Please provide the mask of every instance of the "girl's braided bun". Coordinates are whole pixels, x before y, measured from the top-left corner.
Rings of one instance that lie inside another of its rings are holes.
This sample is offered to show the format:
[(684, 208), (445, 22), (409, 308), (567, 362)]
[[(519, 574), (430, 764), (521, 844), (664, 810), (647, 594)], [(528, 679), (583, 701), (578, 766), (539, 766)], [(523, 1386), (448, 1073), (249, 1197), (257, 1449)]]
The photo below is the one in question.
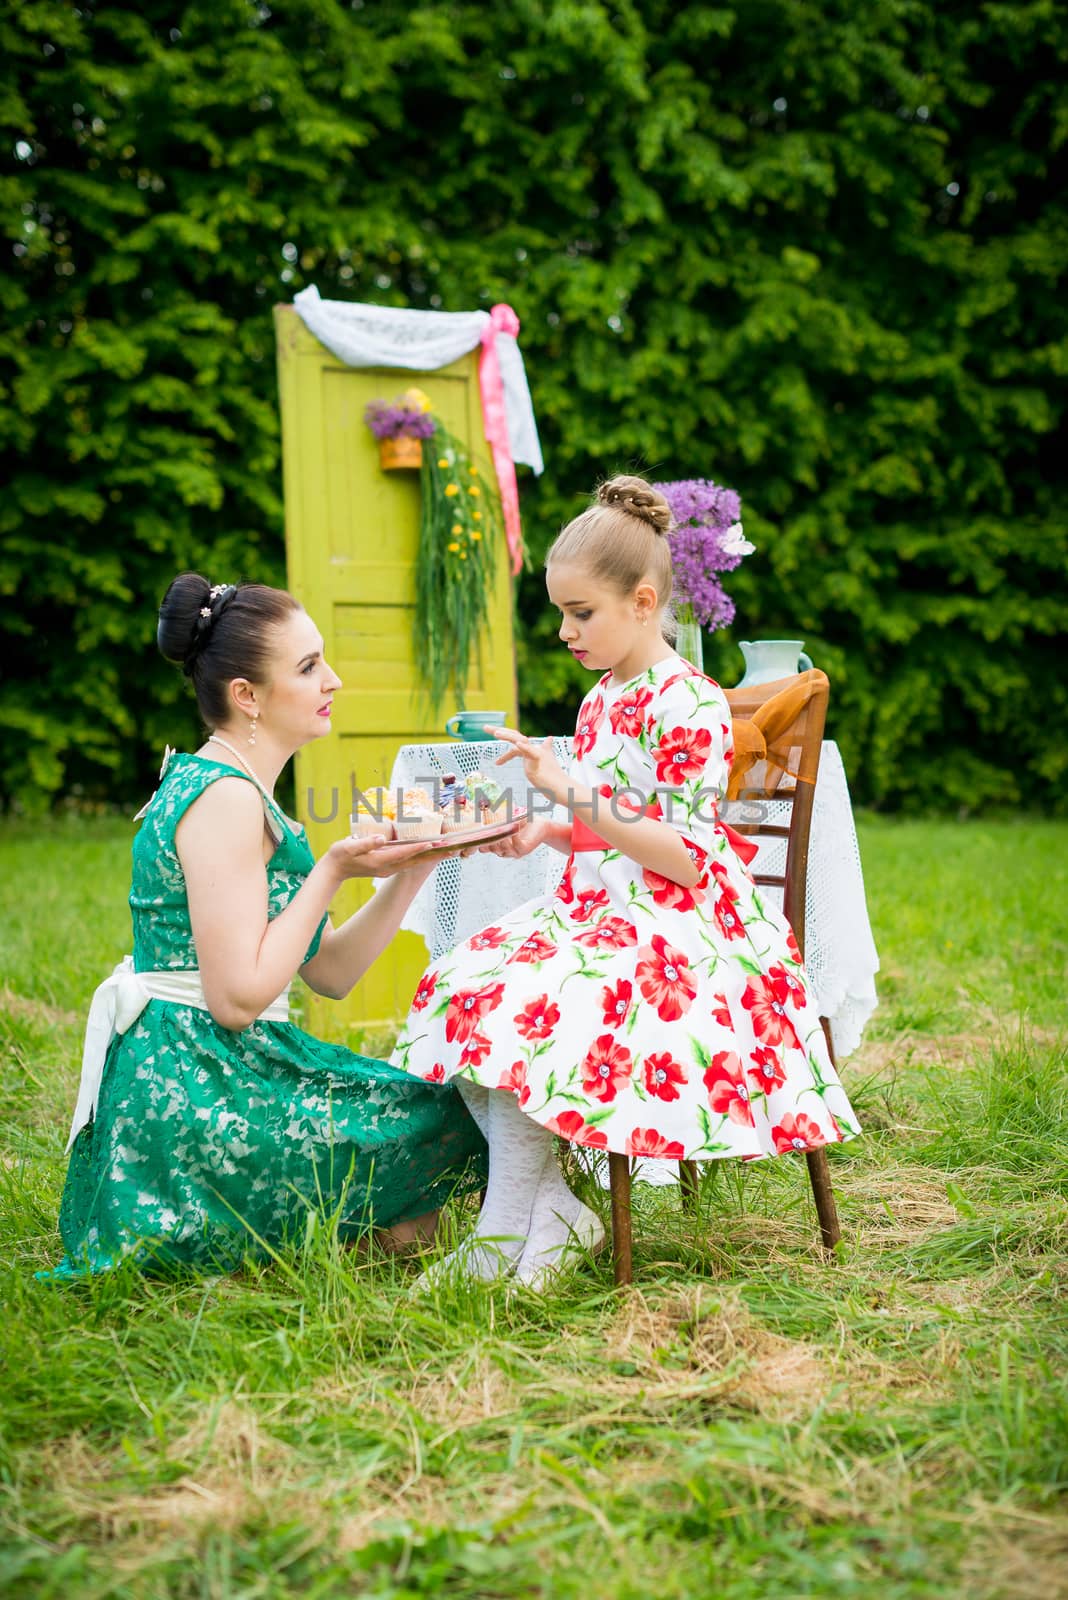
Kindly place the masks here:
[(666, 535), (672, 524), (672, 514), (666, 498), (645, 480), (637, 476), (619, 475), (600, 484), (597, 493), (598, 504), (624, 512), (648, 524), (657, 534)]

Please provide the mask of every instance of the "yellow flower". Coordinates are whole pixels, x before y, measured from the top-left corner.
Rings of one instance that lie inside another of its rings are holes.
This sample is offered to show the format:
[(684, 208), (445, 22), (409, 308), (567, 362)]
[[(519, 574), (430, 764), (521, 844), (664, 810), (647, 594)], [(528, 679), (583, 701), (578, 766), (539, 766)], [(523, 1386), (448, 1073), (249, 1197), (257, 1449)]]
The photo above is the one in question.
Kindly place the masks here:
[(473, 530), (471, 534), (472, 540), (476, 542), (481, 540), (482, 536), (481, 532), (477, 530)]
[(482, 520), (482, 513), (476, 510), (471, 513), (472, 517), (474, 521), (478, 522)]
[(437, 466), (438, 464), (439, 469), (446, 469), (449, 467), (450, 463), (447, 457), (438, 458)]
[(405, 391), (402, 397), (402, 403), (424, 412), (431, 411), (431, 401), (423, 391), (417, 387), (412, 387)]
[(476, 497), (480, 496), (481, 490), (477, 485), (471, 485), (469, 491), (469, 492), (472, 497)]
[(476, 465), (471, 465), (469, 469), (471, 475), (477, 477), (478, 475), (478, 469)]
[(456, 542), (450, 542), (447, 547), (448, 551), (454, 553), (460, 550), (460, 545)]
[(466, 560), (467, 557), (465, 552), (460, 552), (459, 560)]
[(455, 535), (462, 535), (463, 531), (463, 525), (460, 523), (455, 523), (452, 527), (451, 532)]
[(459, 492), (459, 486), (454, 483), (450, 483), (445, 486), (444, 493), (447, 497), (455, 497)]

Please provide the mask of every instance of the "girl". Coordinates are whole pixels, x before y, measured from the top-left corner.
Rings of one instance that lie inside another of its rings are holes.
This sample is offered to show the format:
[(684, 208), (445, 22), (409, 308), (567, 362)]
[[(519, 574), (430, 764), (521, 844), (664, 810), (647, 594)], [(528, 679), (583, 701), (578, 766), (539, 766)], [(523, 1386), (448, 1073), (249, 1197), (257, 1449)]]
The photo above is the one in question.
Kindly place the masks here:
[[(318, 994), (344, 996), (389, 942), (430, 867), (422, 844), (382, 850), (383, 839), (341, 839), (315, 864), (303, 829), (286, 817), (272, 796), (276, 780), (296, 749), (329, 733), (332, 700), (342, 684), (324, 658), (320, 631), (290, 594), (256, 584), (212, 586), (196, 573), (173, 581), (160, 607), (160, 650), (191, 677), (208, 736), (195, 754), (169, 754), (133, 845), (133, 954), (94, 997), (59, 1223), (67, 1254), (54, 1276), (99, 1272), (127, 1257), (214, 1269), (235, 1266), (246, 1252), (272, 1249), (305, 1229), (309, 1208), (337, 1215), (343, 1238), (378, 1224), (396, 1224), (395, 1243), (425, 1232), (448, 1192), (481, 1181), (482, 1139), (455, 1092), (419, 1083), (387, 1065), (320, 1042), (288, 1021), (288, 986), (298, 971)], [(343, 880), (363, 875), (390, 879), (369, 904), (335, 930), (326, 912)]]
[(593, 1149), (667, 1159), (760, 1158), (852, 1137), (858, 1126), (832, 1066), (790, 927), (759, 894), (717, 815), (732, 756), (730, 713), (721, 689), (670, 649), (659, 626), (672, 585), (668, 502), (640, 478), (618, 477), (601, 486), (596, 503), (561, 532), (546, 558), (548, 593), (562, 616), (560, 638), (578, 661), (601, 676), (579, 709), (571, 774), (558, 766), (550, 740), (536, 742), (511, 729), (494, 730), (513, 747), (499, 760), (522, 759), (528, 782), (570, 813), (570, 825), (539, 819), (493, 850), (516, 856), (549, 842), (568, 857), (558, 890), (496, 921), (455, 950), (421, 981), (393, 1060), (433, 1081), (454, 1079), (490, 1144), (490, 1181), (475, 1237), (457, 1253), (466, 1269), (482, 1278), (513, 1269), (522, 1281), (541, 1284), (569, 1253), (600, 1244), (599, 1221), (565, 1188), (554, 1159), (553, 1134)]

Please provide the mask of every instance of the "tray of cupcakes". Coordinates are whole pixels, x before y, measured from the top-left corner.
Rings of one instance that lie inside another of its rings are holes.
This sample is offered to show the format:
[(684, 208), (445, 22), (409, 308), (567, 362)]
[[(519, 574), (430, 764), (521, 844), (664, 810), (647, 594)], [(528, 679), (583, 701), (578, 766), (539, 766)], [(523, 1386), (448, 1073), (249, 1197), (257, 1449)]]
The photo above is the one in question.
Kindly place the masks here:
[(474, 849), (512, 835), (521, 828), (527, 816), (524, 810), (509, 811), (507, 794), (495, 780), (477, 772), (461, 779), (454, 774), (444, 774), (433, 795), (421, 787), (397, 791), (376, 788), (363, 792), (350, 819), (353, 836), (385, 835), (387, 841), (398, 845), (427, 841), (441, 856)]

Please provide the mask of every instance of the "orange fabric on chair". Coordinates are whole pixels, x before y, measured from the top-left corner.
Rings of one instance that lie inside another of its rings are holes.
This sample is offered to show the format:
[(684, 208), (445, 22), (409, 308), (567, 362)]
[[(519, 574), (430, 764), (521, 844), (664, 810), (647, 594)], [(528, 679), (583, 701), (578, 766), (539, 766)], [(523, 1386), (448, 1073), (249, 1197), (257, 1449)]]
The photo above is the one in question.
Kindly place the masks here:
[[(785, 688), (756, 708), (751, 718), (734, 718), (733, 729), (735, 754), (727, 789), (727, 799), (736, 799), (742, 787), (742, 780), (759, 761), (766, 760), (775, 779), (763, 786), (767, 792), (774, 792), (788, 766), (789, 750), (778, 748), (783, 738), (792, 728), (798, 717), (826, 681), (823, 673), (813, 669), (801, 674)], [(812, 783), (814, 778), (801, 773), (793, 773), (796, 781)]]

